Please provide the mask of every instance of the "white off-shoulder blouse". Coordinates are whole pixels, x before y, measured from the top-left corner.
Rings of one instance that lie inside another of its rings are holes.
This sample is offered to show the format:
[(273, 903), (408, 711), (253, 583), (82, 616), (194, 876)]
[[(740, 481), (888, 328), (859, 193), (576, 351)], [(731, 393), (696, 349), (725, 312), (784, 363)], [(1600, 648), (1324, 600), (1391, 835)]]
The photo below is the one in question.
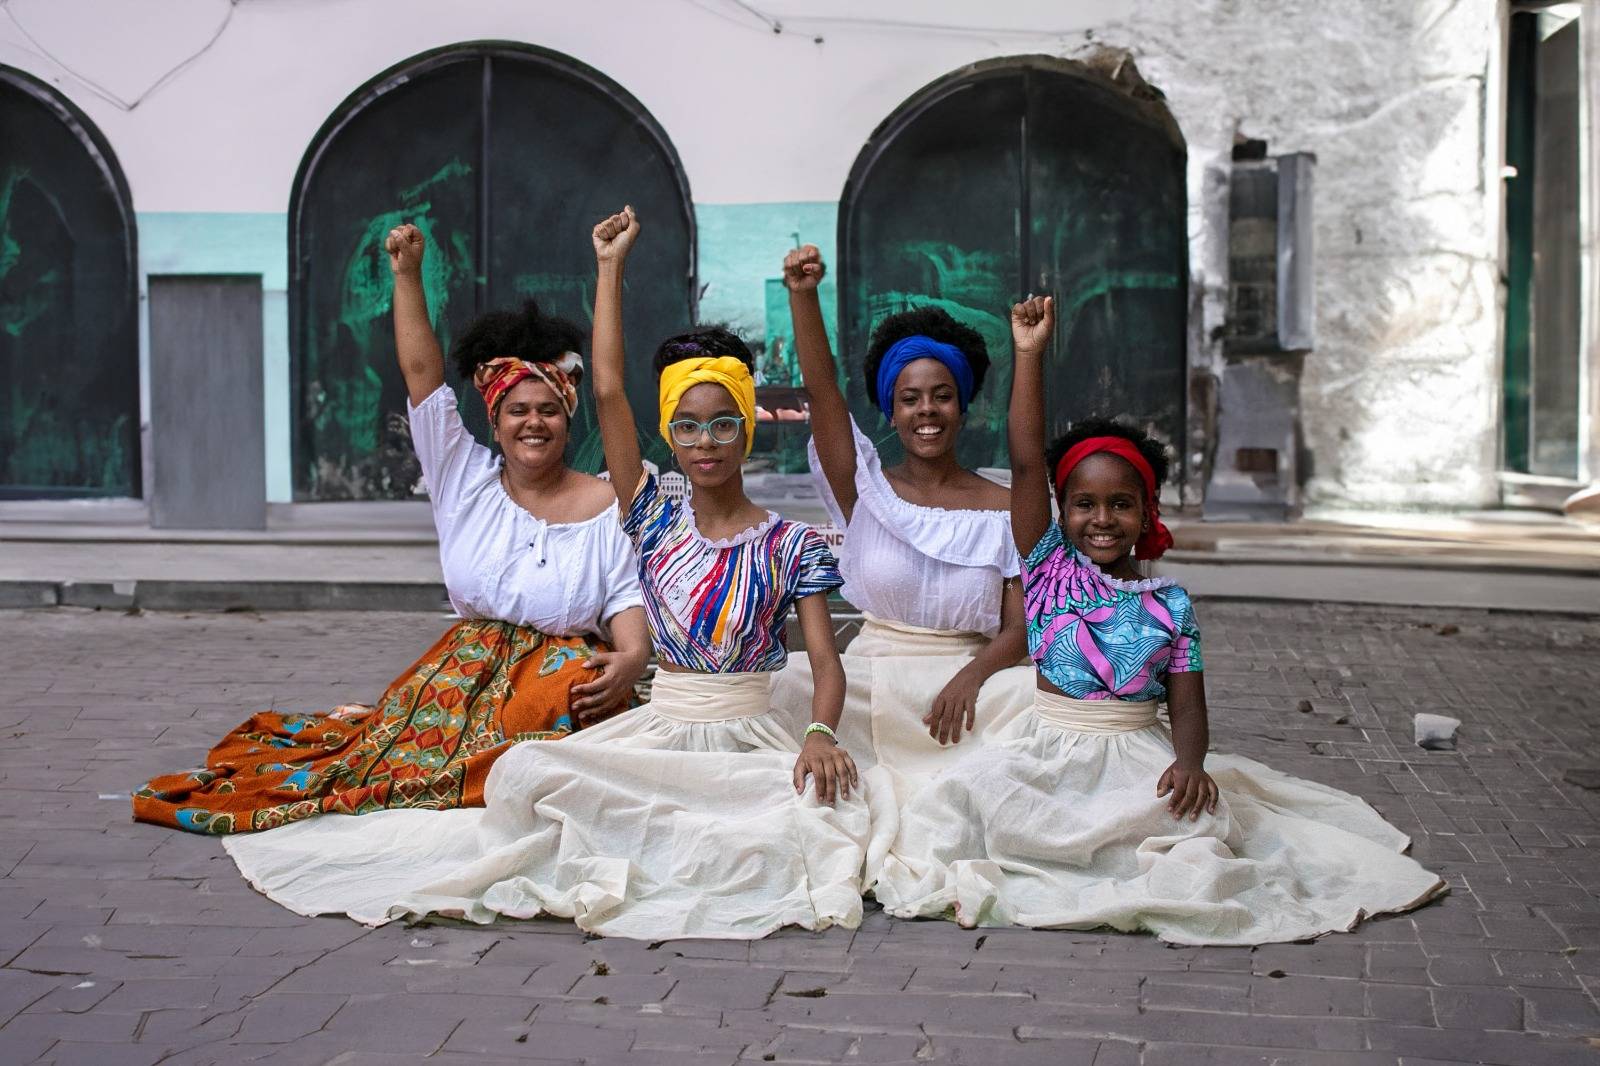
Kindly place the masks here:
[(451, 605), (462, 617), (494, 619), (532, 627), (551, 635), (605, 635), (605, 622), (627, 608), (643, 605), (635, 554), (612, 506), (584, 522), (548, 523), (533, 516), (508, 496), (499, 478), (500, 465), (489, 449), (476, 441), (460, 419), (455, 391), (443, 384), (420, 404), (408, 407), (413, 442), (428, 490), (440, 544), (440, 558)]
[(899, 497), (885, 477), (875, 446), (851, 419), (855, 453), (857, 502), (847, 523), (822, 470), (813, 441), (807, 446), (812, 478), (835, 525), (846, 531), (839, 566), (845, 583), (840, 593), (854, 606), (881, 619), (922, 627), (973, 632), (991, 636), (999, 631), (1003, 580), (1020, 574), (1020, 559), (1012, 538), (1009, 510), (953, 510), (916, 505)]

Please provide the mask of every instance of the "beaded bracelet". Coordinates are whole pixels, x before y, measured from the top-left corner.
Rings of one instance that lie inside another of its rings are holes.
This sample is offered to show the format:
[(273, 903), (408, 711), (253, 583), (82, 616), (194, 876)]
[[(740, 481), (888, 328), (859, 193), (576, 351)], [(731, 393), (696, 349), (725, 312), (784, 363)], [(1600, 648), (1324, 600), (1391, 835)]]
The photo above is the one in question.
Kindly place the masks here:
[(806, 728), (803, 738), (808, 738), (813, 733), (820, 733), (824, 734), (837, 743), (837, 739), (833, 729), (825, 724), (820, 722), (813, 722)]

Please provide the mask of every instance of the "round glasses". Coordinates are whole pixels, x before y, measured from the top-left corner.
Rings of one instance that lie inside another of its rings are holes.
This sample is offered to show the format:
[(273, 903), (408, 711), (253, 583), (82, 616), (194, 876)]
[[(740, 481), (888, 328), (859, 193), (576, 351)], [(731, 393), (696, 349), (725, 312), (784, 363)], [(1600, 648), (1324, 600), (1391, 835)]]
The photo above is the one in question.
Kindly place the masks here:
[(745, 420), (743, 416), (719, 416), (703, 423), (692, 419), (679, 419), (668, 423), (673, 442), (682, 447), (690, 447), (699, 443), (702, 433), (708, 434), (712, 442), (717, 445), (731, 444), (741, 436)]

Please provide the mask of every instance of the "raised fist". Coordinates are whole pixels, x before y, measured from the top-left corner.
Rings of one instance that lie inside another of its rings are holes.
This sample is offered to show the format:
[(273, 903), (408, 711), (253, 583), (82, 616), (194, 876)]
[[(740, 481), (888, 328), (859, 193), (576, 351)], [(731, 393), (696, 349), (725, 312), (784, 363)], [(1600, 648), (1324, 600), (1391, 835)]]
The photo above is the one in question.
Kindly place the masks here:
[(790, 251), (786, 256), (783, 265), (783, 280), (786, 287), (793, 292), (813, 291), (818, 287), (826, 272), (826, 267), (819, 250), (815, 245), (809, 244)]
[(625, 206), (622, 212), (608, 217), (594, 227), (592, 237), (597, 261), (623, 261), (639, 232), (640, 226), (631, 206)]
[(384, 247), (389, 257), (389, 264), (395, 276), (414, 275), (420, 272), (427, 240), (419, 227), (406, 222), (390, 230), (385, 240)]
[(1053, 296), (1033, 296), (1013, 306), (1010, 317), (1013, 345), (1016, 351), (1041, 352), (1049, 342), (1055, 326), (1055, 312)]

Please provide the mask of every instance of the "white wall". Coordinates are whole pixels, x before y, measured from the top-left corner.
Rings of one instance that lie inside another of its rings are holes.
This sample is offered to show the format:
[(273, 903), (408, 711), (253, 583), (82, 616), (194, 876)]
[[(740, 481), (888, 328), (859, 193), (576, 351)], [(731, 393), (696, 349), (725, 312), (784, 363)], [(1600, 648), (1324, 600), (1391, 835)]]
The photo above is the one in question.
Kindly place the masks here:
[[(448, 5), (417, 0), (11, 0), (0, 16), (0, 61), (49, 80), (90, 115), (117, 151), (139, 212), (284, 213), (300, 156), (323, 121), (348, 94), (389, 65), (435, 46), (483, 37), (522, 40), (565, 53), (600, 69), (638, 97), (673, 139), (700, 205), (837, 200), (857, 152), (880, 121), (927, 82), (980, 58), (1041, 52), (1070, 56), (1101, 43), (1130, 49), (1147, 79), (1164, 92), (1190, 144), (1191, 269), (1205, 309), (1204, 333), (1220, 323), (1223, 239), (1203, 210), (1207, 169), (1224, 176), (1235, 135), (1266, 138), (1273, 152), (1307, 150), (1319, 155), (1317, 203), (1318, 350), (1308, 359), (1302, 398), (1307, 441), (1315, 457), (1314, 501), (1375, 506), (1476, 506), (1494, 500), (1498, 425), (1497, 279), (1498, 23), (1496, 0), (993, 0), (758, 0), (755, 6), (784, 26), (779, 34), (732, 0), (459, 0)], [(205, 46), (220, 27), (215, 43), (157, 89), (150, 85)], [(67, 68), (129, 103), (130, 109), (105, 99)], [(1208, 366), (1217, 354), (1204, 345), (1195, 357)]]

